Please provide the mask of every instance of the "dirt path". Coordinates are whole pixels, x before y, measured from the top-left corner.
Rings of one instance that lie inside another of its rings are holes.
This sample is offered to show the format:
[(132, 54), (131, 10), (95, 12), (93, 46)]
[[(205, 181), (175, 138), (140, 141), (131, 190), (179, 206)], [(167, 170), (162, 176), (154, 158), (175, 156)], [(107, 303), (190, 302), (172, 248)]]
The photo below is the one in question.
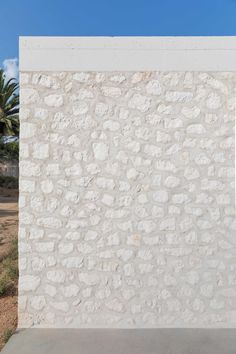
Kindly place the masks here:
[[(7, 255), (11, 249), (12, 241), (17, 237), (18, 227), (18, 198), (17, 191), (13, 190), (6, 190), (0, 187), (0, 263)], [(4, 296), (0, 297), (0, 350), (4, 346), (5, 338), (10, 332), (16, 328), (17, 322), (17, 294), (15, 289), (12, 294), (8, 294)]]

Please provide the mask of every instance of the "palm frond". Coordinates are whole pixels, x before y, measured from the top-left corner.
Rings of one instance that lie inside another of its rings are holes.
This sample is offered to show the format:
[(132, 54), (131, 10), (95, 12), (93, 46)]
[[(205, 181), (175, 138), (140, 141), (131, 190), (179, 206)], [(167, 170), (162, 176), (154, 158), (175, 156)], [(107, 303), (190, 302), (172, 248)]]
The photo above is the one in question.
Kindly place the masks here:
[(0, 135), (17, 135), (19, 132), (19, 119), (18, 115), (19, 111), (19, 96), (18, 92), (19, 86), (15, 79), (10, 79), (6, 81), (5, 75), (3, 71), (4, 70), (0, 70)]

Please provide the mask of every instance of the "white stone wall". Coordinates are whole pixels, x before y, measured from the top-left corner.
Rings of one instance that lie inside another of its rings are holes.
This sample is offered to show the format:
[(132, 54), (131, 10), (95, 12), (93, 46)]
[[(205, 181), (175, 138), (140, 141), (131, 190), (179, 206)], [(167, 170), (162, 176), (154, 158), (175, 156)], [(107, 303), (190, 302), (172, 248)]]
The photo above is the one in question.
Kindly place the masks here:
[(235, 94), (236, 73), (172, 72), (57, 72), (21, 73), (20, 220), (19, 243), (20, 254), (19, 327), (192, 327), (236, 326), (236, 236), (234, 158)]

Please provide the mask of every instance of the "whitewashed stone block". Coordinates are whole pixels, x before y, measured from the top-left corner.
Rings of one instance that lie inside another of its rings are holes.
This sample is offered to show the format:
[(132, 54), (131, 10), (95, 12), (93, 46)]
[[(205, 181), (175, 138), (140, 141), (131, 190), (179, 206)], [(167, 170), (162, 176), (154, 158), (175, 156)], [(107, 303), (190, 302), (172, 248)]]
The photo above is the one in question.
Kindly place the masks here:
[(46, 96), (44, 100), (47, 106), (48, 105), (50, 107), (59, 107), (63, 105), (63, 97), (62, 95), (54, 94), (52, 95)]
[(141, 327), (214, 327), (235, 326), (235, 274), (236, 245), (234, 238), (236, 229), (235, 208), (235, 113), (235, 73), (209, 72), (68, 72), (42, 72), (22, 73), (20, 152), (20, 213), (19, 246), (20, 253), (19, 314), (19, 327)]
[(94, 155), (95, 159), (104, 161), (103, 160), (107, 159), (109, 150), (109, 147), (104, 143), (94, 143), (93, 146)]
[(21, 277), (21, 279), (20, 288), (22, 292), (35, 291), (38, 286), (39, 286), (40, 282), (40, 277), (38, 276), (29, 275), (25, 275)]

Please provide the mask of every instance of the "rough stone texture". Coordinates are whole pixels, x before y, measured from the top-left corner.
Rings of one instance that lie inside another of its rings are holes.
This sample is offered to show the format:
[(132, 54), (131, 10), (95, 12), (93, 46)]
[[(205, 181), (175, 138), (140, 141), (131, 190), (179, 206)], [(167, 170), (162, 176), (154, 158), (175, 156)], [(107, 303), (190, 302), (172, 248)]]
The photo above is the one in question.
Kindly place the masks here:
[(19, 327), (207, 327), (236, 326), (236, 237), (234, 161), (235, 88), (236, 73), (161, 72), (127, 73), (45, 73), (25, 73), (21, 86), (21, 137), (20, 180), (21, 195), (19, 241), (20, 259), (19, 303), (25, 305), (19, 307)]

